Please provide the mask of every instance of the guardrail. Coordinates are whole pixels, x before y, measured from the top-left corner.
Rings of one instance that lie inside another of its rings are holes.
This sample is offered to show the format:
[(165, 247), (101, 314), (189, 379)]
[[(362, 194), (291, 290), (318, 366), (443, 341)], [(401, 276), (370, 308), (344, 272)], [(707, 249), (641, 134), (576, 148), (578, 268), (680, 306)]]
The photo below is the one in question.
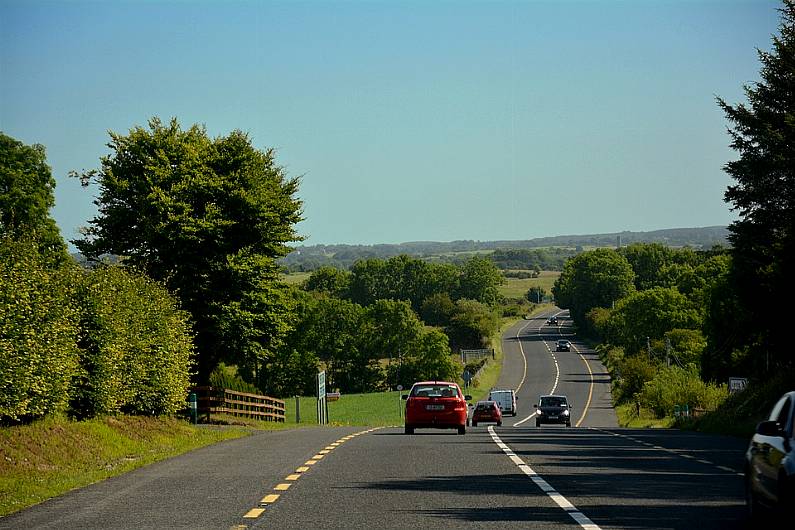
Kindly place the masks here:
[(209, 423), (212, 414), (228, 414), (241, 417), (246, 417), (266, 421), (285, 422), (285, 401), (263, 395), (247, 393), (228, 389), (209, 386), (192, 387), (192, 392), (197, 394), (197, 412), (199, 416), (204, 416)]

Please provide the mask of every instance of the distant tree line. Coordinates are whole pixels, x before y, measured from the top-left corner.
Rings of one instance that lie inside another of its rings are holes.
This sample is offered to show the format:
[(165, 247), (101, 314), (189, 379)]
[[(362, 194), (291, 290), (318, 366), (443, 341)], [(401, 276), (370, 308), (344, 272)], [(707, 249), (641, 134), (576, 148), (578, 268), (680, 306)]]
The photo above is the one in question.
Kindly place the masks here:
[[(490, 337), (498, 328), (498, 316), (494, 308), (500, 298), (497, 289), (502, 280), (499, 269), (487, 258), (473, 257), (461, 266), (430, 263), (406, 256), (398, 256), (385, 260), (372, 259), (356, 262), (349, 272), (328, 267), (319, 269), (310, 276), (299, 293), (294, 330), (288, 336), (283, 347), (274, 353), (261, 385), (281, 396), (296, 391), (311, 392), (315, 374), (321, 365), (327, 368), (330, 384), (344, 392), (363, 392), (408, 385), (419, 379), (460, 379), (463, 369), (453, 352), (461, 348), (481, 348), (488, 345)], [(289, 387), (295, 379), (304, 382), (299, 388)], [(283, 367), (288, 367), (297, 376), (288, 378)]]
[(406, 255), (430, 262), (460, 264), (476, 253), (491, 255), (500, 268), (504, 270), (518, 269), (561, 270), (565, 259), (581, 251), (585, 247), (613, 247), (640, 242), (654, 242), (673, 247), (689, 247), (702, 250), (727, 244), (728, 231), (726, 227), (714, 227), (670, 229), (647, 232), (624, 232), (607, 234), (547, 237), (521, 241), (487, 241), (413, 242), (397, 244), (363, 245), (300, 245), (278, 262), (289, 272), (309, 272), (327, 266), (348, 270), (355, 262), (367, 259), (386, 259), (401, 255)]

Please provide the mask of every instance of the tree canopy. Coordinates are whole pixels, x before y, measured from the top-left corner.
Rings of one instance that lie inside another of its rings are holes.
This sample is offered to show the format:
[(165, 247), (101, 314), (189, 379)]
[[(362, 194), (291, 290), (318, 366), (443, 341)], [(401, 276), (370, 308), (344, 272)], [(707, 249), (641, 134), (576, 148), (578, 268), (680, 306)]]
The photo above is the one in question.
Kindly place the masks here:
[(54, 220), (50, 215), (50, 211), (54, 204), (54, 190), (56, 184), (46, 160), (45, 147), (39, 144), (28, 146), (0, 131), (0, 235), (16, 239), (24, 238), (36, 240), (42, 250), (59, 254), (61, 259), (66, 259), (66, 245)]
[(719, 97), (718, 102), (730, 123), (731, 146), (740, 157), (725, 164), (724, 169), (736, 182), (726, 190), (724, 197), (739, 214), (739, 219), (731, 224), (729, 238), (733, 245), (733, 265), (739, 300), (749, 318), (743, 341), (771, 361), (758, 364), (771, 367), (792, 365), (795, 360), (789, 345), (788, 323), (789, 315), (786, 311), (770, 311), (781, 300), (791, 300), (795, 294), (795, 174), (795, 34), (795, 1), (784, 0), (779, 35), (773, 37), (773, 51), (758, 50), (761, 81), (744, 87), (748, 102), (731, 105)]
[(553, 286), (552, 291), (558, 306), (569, 309), (575, 322), (582, 327), (585, 323), (585, 314), (595, 307), (610, 308), (613, 303), (630, 294), (634, 289), (634, 272), (626, 258), (613, 249), (601, 248), (582, 253), (567, 261), (563, 271)]
[(212, 140), (202, 126), (194, 125), (184, 131), (175, 118), (166, 124), (153, 117), (146, 128), (136, 126), (126, 135), (111, 133), (110, 154), (101, 159), (101, 169), (82, 174), (83, 181), (94, 179), (99, 184), (98, 215), (90, 221), (84, 238), (74, 243), (87, 258), (96, 260), (107, 254), (122, 256), (123, 262), (140, 269), (175, 292), (195, 323), (199, 379), (205, 382), (220, 359), (257, 365), (287, 332), (287, 299), (279, 283), (277, 259), (289, 253), (288, 243), (300, 240), (293, 227), (301, 218), (301, 203), (296, 197), (298, 178), (289, 178), (275, 160), (275, 151), (254, 149), (248, 136), (239, 130)]

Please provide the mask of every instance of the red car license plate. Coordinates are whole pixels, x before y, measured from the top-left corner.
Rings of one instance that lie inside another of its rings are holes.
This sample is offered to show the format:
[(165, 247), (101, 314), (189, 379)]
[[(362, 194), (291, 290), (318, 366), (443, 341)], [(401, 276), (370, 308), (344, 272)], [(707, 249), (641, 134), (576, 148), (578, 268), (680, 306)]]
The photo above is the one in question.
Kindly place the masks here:
[(426, 410), (432, 410), (437, 411), (444, 410), (444, 405), (426, 405)]

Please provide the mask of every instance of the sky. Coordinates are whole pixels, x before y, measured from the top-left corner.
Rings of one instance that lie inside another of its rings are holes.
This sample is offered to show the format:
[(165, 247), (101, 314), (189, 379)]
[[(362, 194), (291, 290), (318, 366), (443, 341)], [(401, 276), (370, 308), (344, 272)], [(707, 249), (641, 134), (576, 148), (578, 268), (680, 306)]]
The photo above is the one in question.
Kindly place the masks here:
[(44, 144), (57, 183), (52, 214), (65, 238), (72, 241), (96, 214), (97, 187), (82, 188), (67, 172), (99, 168), (111, 131), (124, 134), (154, 117), (178, 119), (184, 129), (198, 122), (214, 137), (242, 129), (258, 149), (274, 148), (288, 175), (299, 177), (305, 219), (296, 226), (306, 245), (399, 243), (408, 241), (519, 240), (550, 236), (726, 225), (737, 218), (722, 196), (732, 181), (721, 167), (738, 156), (729, 148), (728, 122), (715, 101), (718, 96), (733, 104), (746, 101), (742, 86), (759, 81), (758, 49), (771, 50), (771, 36), (778, 33), (780, 3), (761, 0), (665, 1), (292, 1), (0, 1), (0, 130), (22, 142)]

